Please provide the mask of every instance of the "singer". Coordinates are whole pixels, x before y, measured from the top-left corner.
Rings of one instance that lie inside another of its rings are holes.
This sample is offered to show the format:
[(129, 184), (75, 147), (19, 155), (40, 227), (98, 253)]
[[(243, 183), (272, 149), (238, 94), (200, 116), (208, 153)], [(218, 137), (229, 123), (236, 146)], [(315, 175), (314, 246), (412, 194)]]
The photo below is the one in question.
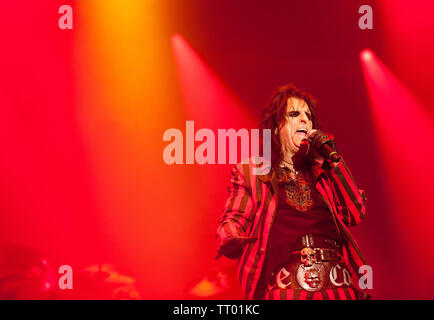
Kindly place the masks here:
[(315, 111), (316, 102), (311, 95), (290, 84), (277, 88), (263, 112), (261, 127), (272, 131), (272, 148), (271, 159), (261, 159), (272, 168), (266, 175), (252, 175), (252, 168), (258, 163), (250, 160), (250, 164), (238, 164), (232, 168), (228, 199), (219, 222), (217, 236), (219, 246), (216, 259), (223, 255), (231, 259), (237, 259), (237, 275), (246, 299), (298, 299), (302, 300), (314, 299), (351, 300), (368, 298), (367, 293), (359, 288), (359, 266), (367, 264), (348, 228), (357, 225), (364, 217), (366, 212), (364, 191), (358, 189), (346, 164), (336, 150), (335, 140), (333, 136), (320, 130)]

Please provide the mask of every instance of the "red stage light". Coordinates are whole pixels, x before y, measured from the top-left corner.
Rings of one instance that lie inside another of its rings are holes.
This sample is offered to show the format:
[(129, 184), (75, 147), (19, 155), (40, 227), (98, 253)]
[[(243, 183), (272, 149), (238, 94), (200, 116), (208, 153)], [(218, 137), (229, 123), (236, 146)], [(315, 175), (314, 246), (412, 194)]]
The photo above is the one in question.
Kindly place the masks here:
[(402, 264), (401, 268), (412, 274), (411, 278), (404, 286), (408, 286), (411, 292), (420, 292), (425, 284), (427, 275), (432, 276), (434, 267), (434, 257), (427, 255), (421, 265), (418, 257), (425, 256), (425, 248), (434, 245), (432, 231), (434, 206), (431, 200), (432, 194), (430, 186), (434, 177), (431, 160), (434, 156), (434, 133), (432, 121), (426, 111), (426, 107), (414, 97), (413, 93), (396, 78), (372, 51), (364, 50), (360, 56), (370, 100), (375, 130), (378, 141), (378, 146), (382, 159), (383, 170), (387, 183), (391, 201), (390, 208), (390, 227), (396, 227), (396, 234), (401, 236), (394, 242), (401, 256)]
[(373, 55), (372, 51), (370, 49), (366, 49), (362, 51), (361, 51), (360, 55), (362, 60), (368, 61), (372, 59)]
[(203, 59), (181, 35), (176, 34), (171, 37), (172, 47), (185, 107), (187, 112), (187, 116), (200, 126), (204, 126), (210, 128), (230, 128), (243, 127), (248, 128), (254, 123), (249, 113), (244, 111), (242, 105), (230, 91), (224, 83), (206, 63)]

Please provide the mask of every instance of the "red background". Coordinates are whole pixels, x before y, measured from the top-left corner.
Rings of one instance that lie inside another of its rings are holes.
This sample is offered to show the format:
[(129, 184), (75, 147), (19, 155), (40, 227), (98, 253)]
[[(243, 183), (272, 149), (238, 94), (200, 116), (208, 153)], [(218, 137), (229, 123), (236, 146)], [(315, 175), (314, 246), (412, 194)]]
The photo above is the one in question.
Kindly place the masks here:
[[(32, 247), (43, 253), (55, 268), (66, 263), (77, 270), (93, 264), (112, 263), (136, 279), (141, 297), (147, 299), (191, 298), (188, 288), (219, 268), (233, 268), (232, 262), (225, 260), (214, 261), (216, 246), (214, 235), (229, 181), (229, 165), (166, 165), (161, 157), (167, 143), (161, 139), (166, 129), (177, 128), (185, 132), (185, 120), (195, 120), (196, 128), (253, 127), (274, 87), (290, 82), (312, 93), (320, 102), (319, 115), (323, 128), (335, 135), (339, 151), (347, 161), (358, 184), (368, 195), (368, 215), (353, 231), (373, 271), (375, 299), (433, 298), (432, 209), (431, 191), (433, 138), (431, 127), (433, 111), (433, 4), (429, 1), (205, 1), (42, 1), (17, 1), (0, 4), (1, 69), (0, 102), (0, 240), (2, 244), (17, 243)], [(383, 66), (385, 87), (379, 90), (374, 73), (365, 72), (358, 53), (369, 47)], [(74, 10), (74, 30), (60, 30), (58, 7), (68, 3)], [(360, 30), (358, 7), (366, 4), (373, 6), (374, 30)], [(176, 45), (174, 35), (186, 41)], [(227, 296), (240, 297), (235, 289)], [(393, 100), (381, 96), (387, 91)], [(376, 113), (384, 116), (374, 122)]]

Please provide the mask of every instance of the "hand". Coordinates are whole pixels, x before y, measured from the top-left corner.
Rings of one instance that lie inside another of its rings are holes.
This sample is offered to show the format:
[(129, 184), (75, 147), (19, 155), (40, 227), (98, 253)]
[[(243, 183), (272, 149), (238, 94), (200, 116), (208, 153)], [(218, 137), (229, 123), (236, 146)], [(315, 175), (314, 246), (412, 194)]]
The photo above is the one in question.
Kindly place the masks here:
[(310, 143), (310, 147), (315, 150), (319, 150), (323, 144), (329, 144), (335, 151), (336, 149), (335, 139), (333, 135), (331, 134), (326, 133), (320, 130), (316, 130), (313, 135), (309, 137)]
[[(329, 153), (332, 151), (336, 151), (335, 137), (332, 135), (319, 130), (315, 130), (315, 131), (309, 138), (310, 144), (310, 148), (308, 157), (309, 161), (313, 164), (318, 163), (318, 161), (322, 163), (327, 157), (323, 152)], [(324, 145), (328, 145), (326, 149), (324, 149)]]
[(225, 240), (219, 249), (215, 258), (216, 259), (220, 258), (223, 255), (231, 259), (235, 259), (239, 257), (242, 253), (245, 245), (256, 242), (258, 239), (254, 237), (239, 237), (235, 238), (230, 238)]

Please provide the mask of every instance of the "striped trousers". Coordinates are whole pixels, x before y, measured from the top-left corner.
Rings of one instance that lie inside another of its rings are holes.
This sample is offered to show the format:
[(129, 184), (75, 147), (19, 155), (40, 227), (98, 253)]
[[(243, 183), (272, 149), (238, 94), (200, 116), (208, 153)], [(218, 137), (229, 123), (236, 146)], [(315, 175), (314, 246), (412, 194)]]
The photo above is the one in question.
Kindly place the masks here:
[(305, 290), (301, 289), (276, 289), (271, 291), (267, 291), (263, 299), (266, 300), (357, 300), (357, 298), (354, 289), (347, 287), (349, 288), (339, 288), (325, 289), (315, 292), (309, 292)]

